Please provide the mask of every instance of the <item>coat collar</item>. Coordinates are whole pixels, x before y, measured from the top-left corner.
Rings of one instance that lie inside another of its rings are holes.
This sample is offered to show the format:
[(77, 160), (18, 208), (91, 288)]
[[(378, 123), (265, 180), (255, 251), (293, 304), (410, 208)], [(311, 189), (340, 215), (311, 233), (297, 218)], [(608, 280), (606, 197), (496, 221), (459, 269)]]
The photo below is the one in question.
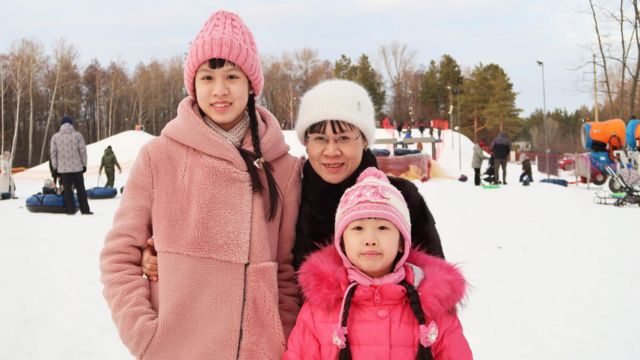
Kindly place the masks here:
[[(466, 288), (466, 282), (460, 271), (454, 266), (439, 258), (434, 257), (413, 248), (406, 262), (422, 270), (424, 277), (416, 286), (420, 294), (420, 298), (424, 311), (431, 316), (444, 313), (451, 310), (463, 299)], [(331, 307), (341, 303), (345, 291), (349, 283), (346, 270), (343, 266), (341, 259), (333, 246), (327, 246), (313, 253), (302, 265), (298, 273), (298, 280), (305, 298), (312, 306)], [(405, 290), (401, 285), (393, 284), (388, 284), (380, 287), (383, 300), (391, 301), (406, 297)], [(374, 290), (365, 286), (359, 286), (354, 296), (354, 301), (367, 297)], [(413, 275), (417, 271), (408, 271)]]
[[(170, 121), (162, 131), (161, 135), (211, 156), (224, 159), (230, 162), (237, 168), (246, 170), (246, 164), (235, 147), (230, 143), (209, 129), (199, 113), (197, 104), (192, 97), (186, 97), (179, 104), (176, 118)], [(270, 162), (288, 153), (289, 147), (284, 141), (284, 136), (276, 119), (269, 111), (256, 104), (256, 109), (258, 120), (258, 130), (263, 157), (266, 161)], [(254, 152), (250, 134), (248, 131), (242, 143), (242, 148)]]

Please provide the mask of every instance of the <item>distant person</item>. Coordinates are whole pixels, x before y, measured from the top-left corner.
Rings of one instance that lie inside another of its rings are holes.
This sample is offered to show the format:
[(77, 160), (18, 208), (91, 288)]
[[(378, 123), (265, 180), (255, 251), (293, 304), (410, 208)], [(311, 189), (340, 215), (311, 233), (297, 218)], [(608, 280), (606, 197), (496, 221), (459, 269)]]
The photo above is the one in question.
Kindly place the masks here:
[(49, 179), (46, 179), (42, 188), (42, 194), (48, 195), (46, 194), (60, 195), (61, 191), (59, 188), (58, 189), (52, 179), (48, 178)]
[(474, 170), (474, 182), (475, 186), (479, 186), (481, 183), (481, 169), (482, 163), (484, 159), (490, 159), (486, 155), (485, 157), (483, 149), (485, 145), (484, 141), (480, 140), (478, 143), (474, 144), (473, 151), (472, 163), (472, 167)]
[(501, 131), (492, 142), (490, 147), (494, 158), (494, 164), (493, 162), (494, 172), (495, 176), (494, 183), (500, 183), (499, 169), (502, 167), (502, 183), (506, 185), (507, 162), (511, 149), (511, 142), (506, 132)]
[(86, 145), (83, 136), (73, 128), (73, 119), (65, 116), (61, 120), (60, 130), (52, 137), (50, 145), (50, 159), (54, 174), (54, 178), (60, 176), (63, 189), (64, 201), (68, 216), (75, 214), (76, 210), (73, 194), (73, 189), (75, 188), (79, 200), (80, 210), (83, 215), (90, 215), (94, 214), (90, 210), (85, 189), (83, 173), (86, 173), (87, 159)]
[(121, 168), (113, 151), (111, 146), (108, 146), (104, 151), (103, 157), (102, 157), (99, 171), (99, 175), (101, 174), (103, 167), (105, 170), (105, 174), (107, 178), (107, 182), (105, 187), (109, 188), (113, 188), (114, 184), (115, 174), (115, 167), (119, 168), (118, 169), (119, 173), (122, 173)]
[(2, 157), (0, 161), (0, 193), (5, 194), (4, 196), (8, 198), (15, 198), (15, 191), (16, 189), (14, 181), (12, 177), (11, 160), (11, 152), (7, 150), (3, 152)]
[(520, 156), (520, 160), (522, 167), (522, 173), (520, 176), (519, 182), (524, 183), (533, 181), (532, 174), (532, 169), (531, 162), (528, 156), (523, 152)]

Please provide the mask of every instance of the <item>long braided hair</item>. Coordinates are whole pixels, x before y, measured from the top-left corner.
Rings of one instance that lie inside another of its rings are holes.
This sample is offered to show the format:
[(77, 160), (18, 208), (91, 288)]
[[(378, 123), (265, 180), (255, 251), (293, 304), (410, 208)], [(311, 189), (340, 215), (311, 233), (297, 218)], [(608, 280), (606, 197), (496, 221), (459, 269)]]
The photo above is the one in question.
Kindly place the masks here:
[[(416, 289), (405, 280), (402, 280), (399, 284), (405, 288), (409, 301), (410, 306), (420, 326), (421, 325), (426, 325), (425, 314), (421, 307), (419, 295)], [(342, 318), (341, 327), (346, 328), (351, 301), (357, 287), (357, 285), (351, 287), (345, 296)], [(434, 360), (430, 347), (423, 346), (419, 340), (418, 342), (418, 350), (416, 356), (416, 360)], [(347, 333), (345, 336), (345, 342), (344, 347), (338, 352), (338, 360), (352, 360)]]
[[(260, 182), (259, 171), (260, 169), (264, 170), (267, 182), (267, 186), (269, 191), (269, 205), (266, 211), (268, 220), (273, 220), (278, 210), (280, 198), (280, 191), (274, 178), (272, 165), (263, 158), (261, 149), (255, 103), (255, 95), (250, 92), (247, 104), (247, 110), (250, 121), (249, 126), (254, 153), (240, 147), (238, 149), (247, 167), (248, 172), (250, 176), (253, 192), (263, 193), (264, 185)], [(211, 69), (223, 68), (227, 63), (235, 66), (234, 63), (222, 58), (214, 58), (209, 60), (208, 64)]]

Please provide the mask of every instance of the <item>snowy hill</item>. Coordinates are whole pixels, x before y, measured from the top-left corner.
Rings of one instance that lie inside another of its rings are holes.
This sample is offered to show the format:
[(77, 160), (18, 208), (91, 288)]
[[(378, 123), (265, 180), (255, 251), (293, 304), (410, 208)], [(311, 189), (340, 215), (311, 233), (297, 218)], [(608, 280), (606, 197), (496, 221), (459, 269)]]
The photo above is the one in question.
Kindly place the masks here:
[[(87, 144), (87, 172), (85, 176), (97, 175), (105, 147), (111, 146), (123, 171), (129, 170), (137, 156), (139, 149), (150, 140), (154, 138), (154, 136), (143, 131), (129, 130), (112, 136), (91, 144)], [(16, 175), (15, 179), (44, 179), (50, 176), (49, 165), (48, 161)]]
[[(472, 184), (438, 178), (417, 185), (434, 215), (447, 259), (457, 264), (468, 279), (470, 288), (460, 317), (475, 357), (480, 360), (611, 359), (640, 359), (640, 344), (637, 340), (637, 325), (640, 321), (640, 284), (638, 226), (640, 207), (619, 208), (596, 205), (592, 201), (596, 187), (577, 186), (563, 187), (537, 182), (542, 176), (534, 172), (535, 181), (529, 188), (518, 185), (519, 165), (508, 164), (508, 185), (498, 189), (482, 189)], [(42, 182), (34, 168), (16, 177), (18, 200), (0, 201), (0, 289), (0, 359), (132, 359), (119, 339), (101, 292), (98, 267), (98, 256), (120, 198), (89, 202), (95, 215), (88, 217), (29, 213), (24, 207), (25, 198), (40, 189)], [(103, 148), (111, 144), (123, 166), (135, 159), (138, 148), (152, 136), (138, 132), (115, 135), (110, 141), (90, 145), (90, 170), (96, 171)], [(444, 144), (438, 164), (453, 175), (460, 174), (458, 156), (462, 154), (462, 172), (470, 175), (471, 142), (462, 136), (462, 151), (458, 152), (457, 133), (453, 133), (453, 149), (450, 132), (443, 132)], [(304, 149), (293, 132), (285, 132), (292, 154), (304, 155)], [(124, 185), (127, 171), (116, 177), (116, 186)], [(96, 173), (88, 172), (87, 184), (96, 183)]]

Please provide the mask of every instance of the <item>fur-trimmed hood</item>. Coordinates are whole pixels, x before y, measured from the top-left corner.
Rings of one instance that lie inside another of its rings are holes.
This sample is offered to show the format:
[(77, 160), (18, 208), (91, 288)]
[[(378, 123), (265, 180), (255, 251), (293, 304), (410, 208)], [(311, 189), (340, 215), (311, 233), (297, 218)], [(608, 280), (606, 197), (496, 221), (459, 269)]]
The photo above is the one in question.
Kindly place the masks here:
[[(467, 285), (462, 273), (453, 265), (442, 259), (434, 257), (413, 248), (408, 258), (407, 263), (421, 269), (425, 276), (414, 285), (418, 290), (423, 308), (426, 314), (432, 316), (452, 310), (464, 297)], [(341, 302), (349, 282), (347, 278), (347, 273), (334, 246), (327, 246), (313, 253), (302, 265), (298, 273), (298, 280), (306, 301), (312, 306), (332, 306)], [(406, 297), (405, 290), (401, 285), (388, 284), (381, 286), (381, 293), (385, 301), (401, 300)], [(353, 301), (365, 301), (371, 291), (364, 286), (360, 286), (356, 291)], [(416, 275), (416, 279), (420, 277)]]

